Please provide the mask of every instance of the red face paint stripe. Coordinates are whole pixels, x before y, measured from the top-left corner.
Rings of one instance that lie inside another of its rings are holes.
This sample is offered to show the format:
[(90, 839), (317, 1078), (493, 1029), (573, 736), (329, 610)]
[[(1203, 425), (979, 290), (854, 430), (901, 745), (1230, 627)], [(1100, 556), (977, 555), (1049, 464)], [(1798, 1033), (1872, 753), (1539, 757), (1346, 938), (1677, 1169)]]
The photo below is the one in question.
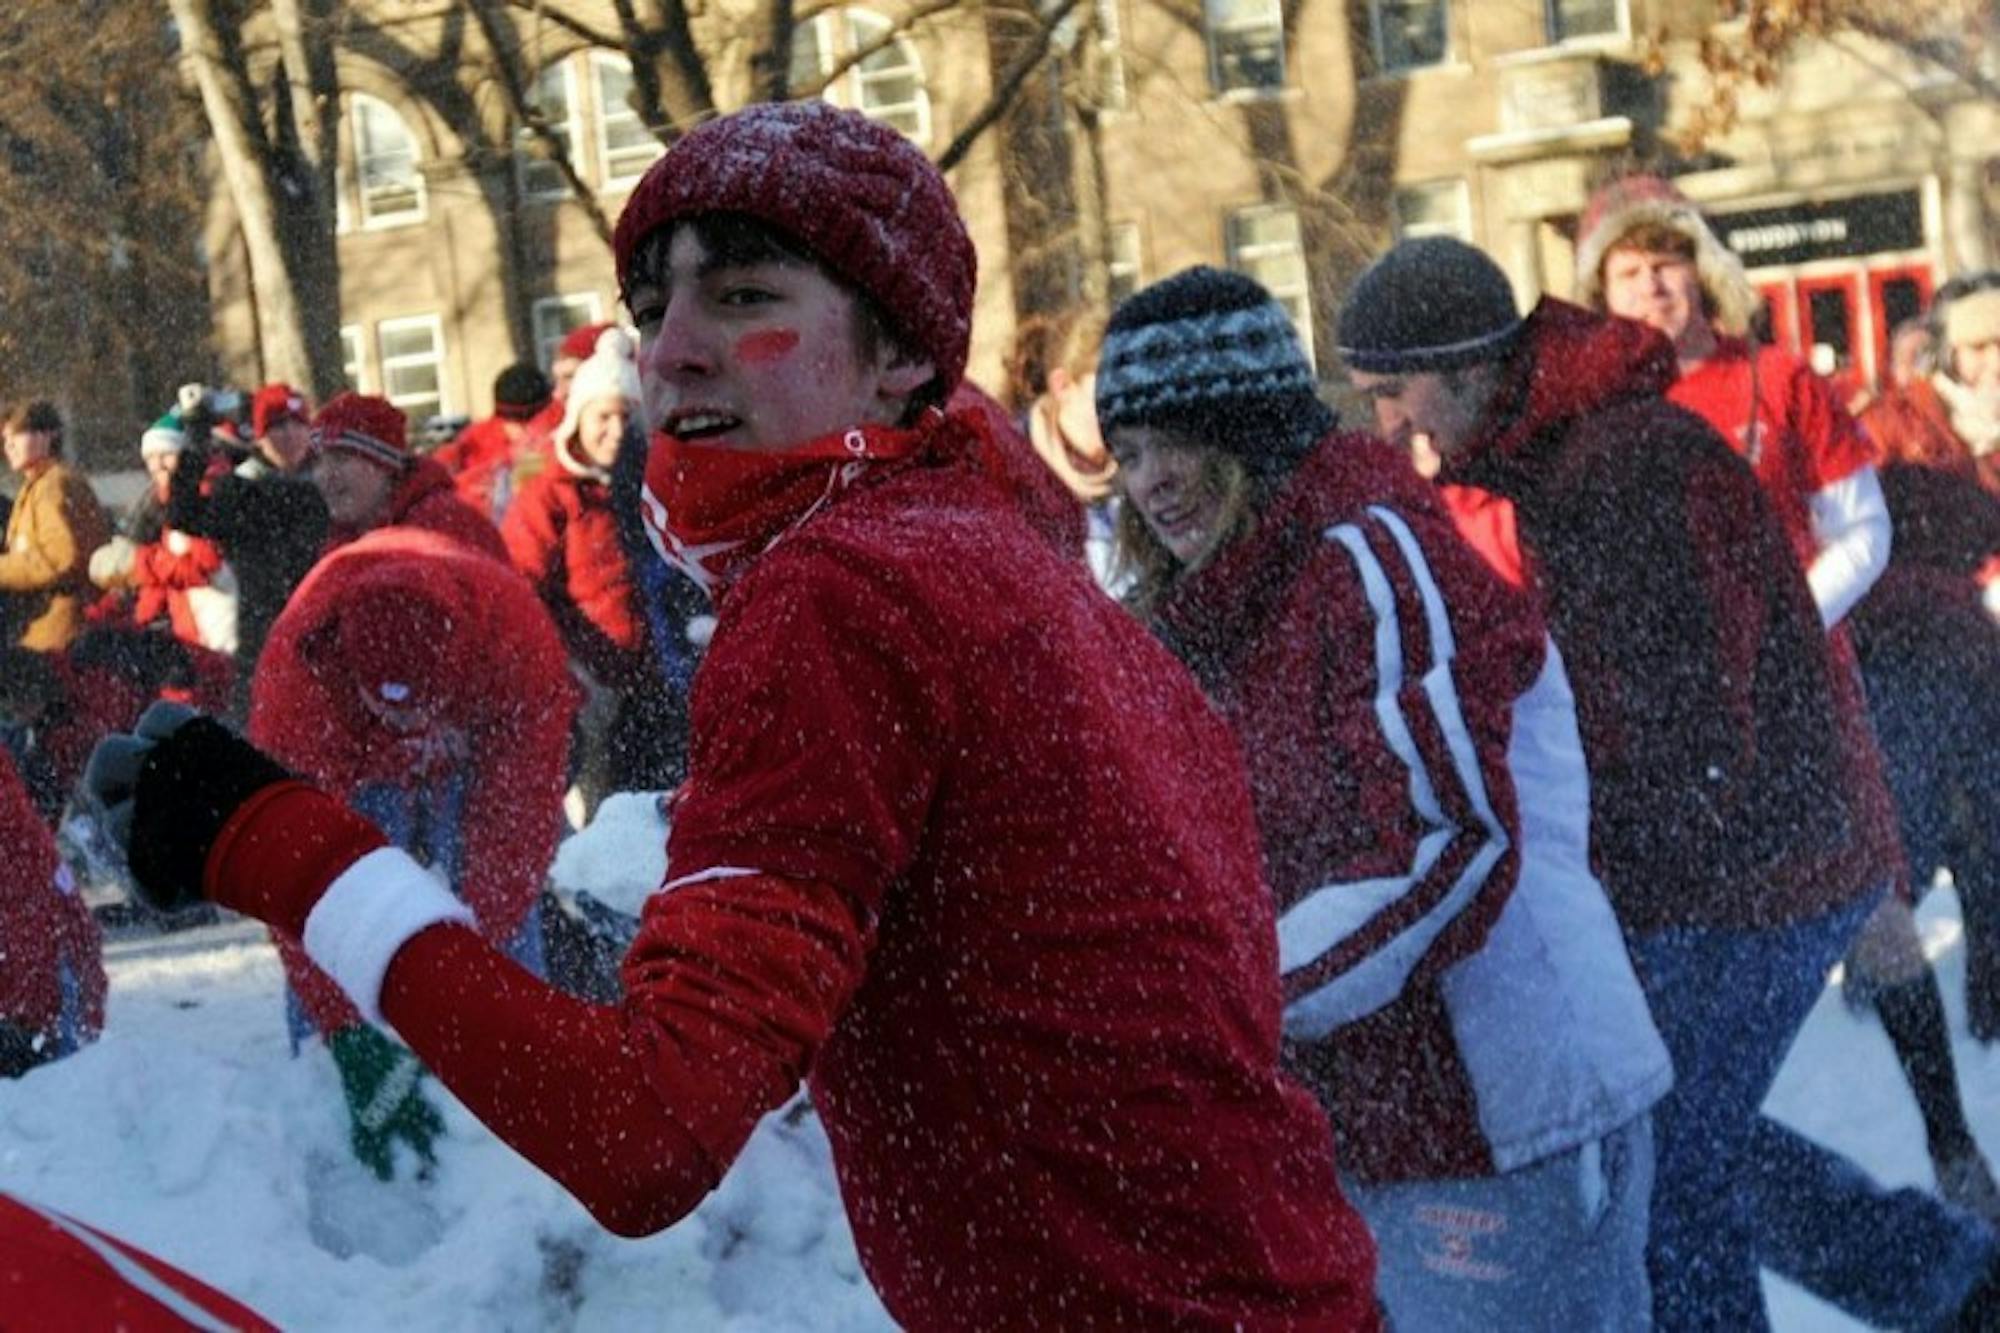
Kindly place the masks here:
[(739, 361), (750, 364), (768, 364), (788, 356), (797, 346), (800, 340), (798, 332), (788, 329), (774, 329), (748, 334), (737, 343), (735, 351)]

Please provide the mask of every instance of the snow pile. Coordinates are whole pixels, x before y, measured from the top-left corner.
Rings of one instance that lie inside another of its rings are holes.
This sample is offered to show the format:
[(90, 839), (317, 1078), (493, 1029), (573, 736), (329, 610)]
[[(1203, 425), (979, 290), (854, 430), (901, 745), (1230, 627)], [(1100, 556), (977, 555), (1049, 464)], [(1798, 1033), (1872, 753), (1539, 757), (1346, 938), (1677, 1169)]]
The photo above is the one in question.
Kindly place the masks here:
[[(607, 1235), (565, 1194), (492, 1137), (434, 1082), (428, 1086), (449, 1127), (432, 1181), (383, 1186), (350, 1159), (336, 1072), (321, 1047), (292, 1058), (281, 1023), (281, 970), (260, 929), (235, 924), (114, 946), (109, 1030), (97, 1047), (0, 1088), (0, 1187), (114, 1231), (237, 1296), (286, 1329), (873, 1330), (892, 1327), (860, 1272), (818, 1122), (802, 1101), (767, 1119), (721, 1187), (694, 1216), (663, 1235), (631, 1243)], [(1931, 1183), (1918, 1117), (1876, 1021), (1848, 1013), (1831, 988), (1809, 1022), (1770, 1102), (1788, 1121), (1853, 1156), (1888, 1183)], [(590, 831), (564, 844), (557, 881), (631, 912), (659, 880), (663, 818), (652, 798), (612, 798)], [(1934, 893), (1921, 918), (1940, 965), (1954, 1027), (1962, 1033), (1962, 962), (1951, 895)], [(1969, 1117), (1982, 1130), (2000, 1113), (2000, 1059), (1960, 1038)], [(1861, 1328), (1780, 1281), (1768, 1281), (1780, 1333)]]

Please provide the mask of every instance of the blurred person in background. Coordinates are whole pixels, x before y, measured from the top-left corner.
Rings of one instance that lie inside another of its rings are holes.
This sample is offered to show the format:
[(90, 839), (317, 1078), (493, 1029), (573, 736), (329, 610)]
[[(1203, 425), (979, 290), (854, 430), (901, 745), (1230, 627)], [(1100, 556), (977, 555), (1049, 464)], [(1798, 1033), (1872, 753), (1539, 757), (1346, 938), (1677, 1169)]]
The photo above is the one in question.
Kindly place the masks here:
[(452, 475), (461, 498), (497, 525), (502, 523), (516, 493), (516, 466), (532, 437), (531, 422), (549, 406), (553, 396), (549, 379), (532, 362), (523, 362), (507, 367), (494, 379), (495, 413), (471, 424), (432, 456)]
[(85, 609), (95, 593), (88, 574), (89, 556), (111, 538), (112, 526), (85, 477), (62, 463), (63, 420), (54, 405), (44, 400), (20, 404), (0, 417), (7, 466), (22, 480), (6, 525), (5, 551), (0, 553), (0, 601), (5, 603), (6, 623), (18, 629), (17, 643), (28, 648), (52, 652), (66, 647), (82, 629)]

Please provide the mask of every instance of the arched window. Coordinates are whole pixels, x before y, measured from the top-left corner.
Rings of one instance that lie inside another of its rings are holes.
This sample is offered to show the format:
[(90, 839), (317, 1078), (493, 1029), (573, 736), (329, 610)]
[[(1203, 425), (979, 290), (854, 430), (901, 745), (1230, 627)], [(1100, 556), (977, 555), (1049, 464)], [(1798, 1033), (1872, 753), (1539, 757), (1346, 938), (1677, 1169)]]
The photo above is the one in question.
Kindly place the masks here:
[(361, 223), (364, 227), (393, 225), (423, 220), (427, 210), (424, 180), (418, 169), (417, 141), (399, 114), (389, 104), (361, 93), (349, 96), (350, 128), (355, 178), (357, 182)]
[(594, 52), (591, 57), (598, 130), (597, 144), (603, 187), (610, 190), (634, 182), (665, 149), (648, 129), (633, 104), (633, 78), (629, 62), (622, 57)]
[[(854, 108), (921, 143), (930, 136), (930, 104), (921, 65), (913, 45), (899, 34), (849, 68), (823, 91), (828, 100)], [(796, 90), (816, 86), (840, 62), (888, 37), (895, 30), (892, 21), (865, 9), (849, 8), (820, 14), (794, 31), (790, 81)]]
[[(577, 166), (577, 89), (572, 63), (565, 59), (544, 67), (529, 91), (529, 101), (559, 141), (573, 164)], [(523, 123), (516, 131), (516, 155), (523, 192), (532, 196), (553, 197), (567, 193), (568, 185), (539, 134)]]

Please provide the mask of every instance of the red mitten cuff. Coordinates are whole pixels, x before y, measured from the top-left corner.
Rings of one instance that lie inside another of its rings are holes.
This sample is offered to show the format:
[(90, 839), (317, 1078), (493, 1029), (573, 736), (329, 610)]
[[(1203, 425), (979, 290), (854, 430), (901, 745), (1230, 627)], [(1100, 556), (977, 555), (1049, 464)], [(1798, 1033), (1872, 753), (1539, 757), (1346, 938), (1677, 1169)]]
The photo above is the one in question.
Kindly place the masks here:
[(303, 781), (276, 782), (259, 790), (235, 810), (213, 842), (204, 866), (203, 891), (207, 898), (240, 913), (260, 919), (295, 939), (303, 937), (306, 919), (328, 886), (359, 858), (389, 843), (381, 831), (333, 796)]

